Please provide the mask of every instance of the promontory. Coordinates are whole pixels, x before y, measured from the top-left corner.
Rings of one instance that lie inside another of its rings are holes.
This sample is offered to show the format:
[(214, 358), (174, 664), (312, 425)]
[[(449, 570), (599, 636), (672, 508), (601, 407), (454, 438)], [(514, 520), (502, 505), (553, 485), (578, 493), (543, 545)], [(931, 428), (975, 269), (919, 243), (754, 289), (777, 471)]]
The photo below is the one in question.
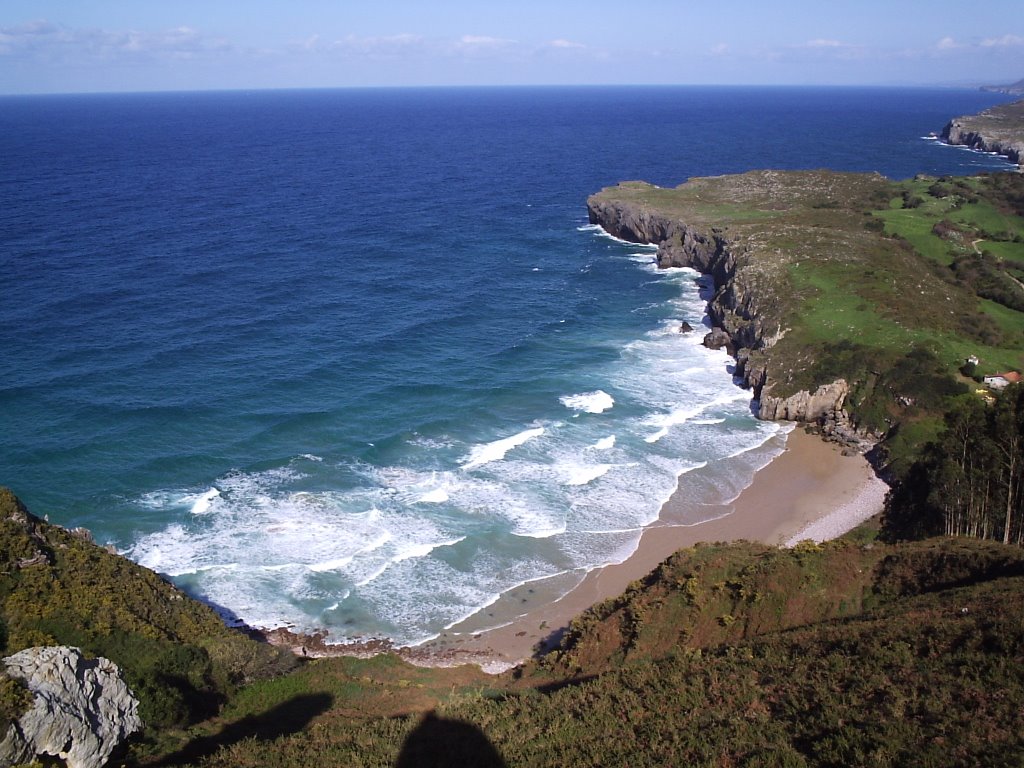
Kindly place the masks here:
[(1024, 180), (1016, 173), (961, 178), (918, 178), (896, 183), (879, 175), (812, 171), (788, 172), (764, 170), (729, 176), (692, 179), (672, 190), (633, 180), (603, 190), (588, 199), (589, 219), (616, 237), (632, 242), (657, 244), (660, 267), (691, 267), (713, 278), (713, 294), (707, 309), (714, 329), (704, 343), (730, 346), (736, 358), (736, 373), (753, 391), (761, 418), (812, 422), (848, 444), (865, 446), (882, 438), (898, 458), (904, 442), (918, 442), (914, 430), (930, 431), (948, 396), (967, 389), (961, 367), (975, 359), (979, 374), (1020, 368), (1024, 357), (1024, 221), (1020, 218)]

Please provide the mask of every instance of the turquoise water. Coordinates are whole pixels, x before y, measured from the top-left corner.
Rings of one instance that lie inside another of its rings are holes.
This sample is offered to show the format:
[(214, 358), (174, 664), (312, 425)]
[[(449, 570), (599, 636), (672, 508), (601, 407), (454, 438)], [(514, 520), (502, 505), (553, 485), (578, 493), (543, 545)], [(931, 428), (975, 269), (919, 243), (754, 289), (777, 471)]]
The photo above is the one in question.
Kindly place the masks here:
[(652, 250), (616, 242), (586, 224), (585, 197), (603, 186), (632, 177), (672, 186), (687, 178), (763, 167), (877, 170), (891, 176), (1007, 169), (1005, 161), (924, 140), (954, 115), (977, 111), (1001, 97), (967, 91), (851, 89), (569, 88), (274, 92), (0, 98), (0, 205), (2, 481), (56, 523), (89, 526), (97, 537), (250, 625), (329, 629), (333, 640), (372, 635), (413, 643), (431, 637), (522, 582), (565, 573), (567, 583), (596, 566), (625, 558), (681, 477), (696, 521), (705, 505), (735, 496), (776, 450), (779, 426), (753, 420), (748, 394), (732, 384), (727, 356), (677, 332), (680, 321), (701, 324), (704, 304), (694, 272), (653, 269)]

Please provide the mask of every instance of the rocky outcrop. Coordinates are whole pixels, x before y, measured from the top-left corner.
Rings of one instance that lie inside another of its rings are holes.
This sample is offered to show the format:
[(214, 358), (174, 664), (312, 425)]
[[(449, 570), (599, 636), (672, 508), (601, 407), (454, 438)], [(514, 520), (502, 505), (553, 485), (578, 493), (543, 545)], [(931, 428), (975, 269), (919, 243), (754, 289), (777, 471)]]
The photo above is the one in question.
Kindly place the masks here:
[[(705, 338), (704, 344), (713, 348), (727, 347), (732, 353), (741, 348), (754, 349), (766, 346), (765, 341), (779, 332), (777, 326), (768, 332), (769, 322), (762, 311), (764, 300), (758, 298), (746, 276), (738, 274), (737, 259), (723, 232), (714, 228), (706, 232), (643, 206), (613, 201), (595, 194), (588, 199), (588, 215), (590, 222), (600, 226), (615, 237), (632, 242), (658, 245), (657, 261), (660, 268), (681, 267), (692, 268), (712, 278), (715, 291), (708, 304), (708, 313), (714, 329)], [(758, 389), (754, 396), (759, 395), (759, 384), (749, 380), (745, 383)]]
[(777, 319), (776, 305), (781, 299), (758, 283), (759, 273), (756, 269), (743, 269), (749, 262), (749, 254), (729, 242), (727, 233), (713, 227), (706, 232), (638, 203), (623, 201), (598, 193), (587, 200), (589, 221), (625, 241), (658, 245), (657, 261), (660, 267), (690, 267), (713, 278), (714, 292), (706, 307), (713, 327), (705, 337), (704, 344), (711, 348), (726, 348), (737, 360), (735, 374), (753, 393), (754, 399), (760, 402), (758, 413), (761, 419), (822, 423), (828, 414), (841, 413), (849, 390), (847, 383), (841, 380), (820, 387), (813, 393), (801, 392), (785, 397), (773, 397), (767, 352), (786, 332)]
[(99, 768), (106, 763), (116, 746), (143, 726), (137, 712), (138, 701), (126, 684), (118, 667), (106, 658), (86, 659), (78, 648), (56, 646), (25, 649), (3, 660), (9, 676), (22, 681), (33, 695), (33, 707), (9, 727), (0, 747), (0, 765), (9, 766), (33, 761), (38, 756), (47, 755), (61, 758), (69, 768)]
[(763, 418), (769, 420), (822, 421), (829, 415), (841, 410), (849, 391), (848, 383), (843, 378), (834, 382), (818, 387), (813, 394), (803, 390), (784, 398), (765, 395), (760, 398), (759, 415)]
[(994, 107), (974, 116), (959, 117), (952, 120), (945, 126), (941, 135), (942, 140), (950, 144), (965, 146), (981, 151), (999, 153), (1019, 165), (1024, 161), (1024, 100)]

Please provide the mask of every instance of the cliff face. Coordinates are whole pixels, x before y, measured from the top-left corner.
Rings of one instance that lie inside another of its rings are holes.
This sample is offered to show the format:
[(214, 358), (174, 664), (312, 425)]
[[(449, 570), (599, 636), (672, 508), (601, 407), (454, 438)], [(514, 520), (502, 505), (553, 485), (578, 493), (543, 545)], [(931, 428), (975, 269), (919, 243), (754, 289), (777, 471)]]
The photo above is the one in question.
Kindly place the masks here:
[(994, 107), (977, 115), (954, 118), (946, 125), (942, 133), (942, 139), (949, 144), (967, 146), (973, 149), (1001, 154), (1019, 165), (1024, 161), (1024, 100)]
[(625, 241), (658, 245), (657, 261), (660, 267), (689, 267), (713, 277), (715, 292), (708, 305), (708, 314), (715, 329), (704, 338), (707, 346), (722, 346), (716, 339), (723, 332), (727, 335), (729, 348), (737, 360), (736, 374), (752, 392), (759, 405), (758, 414), (761, 419), (820, 422), (840, 416), (849, 388), (844, 380), (839, 380), (817, 388), (815, 392), (801, 391), (786, 397), (772, 395), (773, 382), (768, 351), (787, 331), (778, 321), (777, 305), (781, 298), (767, 288), (765, 278), (743, 249), (735, 249), (722, 229), (696, 227), (643, 205), (609, 198), (598, 193), (587, 200), (589, 221)]
[(967, 146), (973, 149), (988, 152), (994, 152), (1004, 156), (1016, 163), (1021, 164), (1024, 157), (1024, 141), (1013, 141), (985, 135), (964, 125), (960, 120), (952, 120), (943, 130), (942, 137), (948, 144)]

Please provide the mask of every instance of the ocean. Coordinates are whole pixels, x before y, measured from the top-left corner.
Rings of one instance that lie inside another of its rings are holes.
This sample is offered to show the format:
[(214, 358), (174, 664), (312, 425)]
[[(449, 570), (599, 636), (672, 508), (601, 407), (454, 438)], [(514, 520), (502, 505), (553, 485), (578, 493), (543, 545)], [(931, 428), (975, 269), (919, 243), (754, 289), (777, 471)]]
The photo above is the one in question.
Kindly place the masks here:
[(689, 270), (656, 270), (651, 249), (613, 240), (586, 222), (586, 195), (623, 179), (642, 179), (669, 187), (692, 177), (766, 168), (877, 171), (893, 178), (1009, 169), (1009, 162), (928, 140), (952, 117), (975, 112), (1008, 98), (969, 90), (818, 88), (592, 87), (224, 92), (0, 98), (0, 476), (38, 516), (79, 527), (220, 609), (230, 622), (329, 631), (332, 642), (377, 637), (408, 645), (425, 641), (527, 582), (563, 593), (595, 567), (625, 559), (678, 483), (698, 522), (708, 505), (734, 498), (781, 448), (786, 426), (753, 419), (749, 394), (732, 382), (728, 359), (677, 328), (705, 323), (700, 276)]

